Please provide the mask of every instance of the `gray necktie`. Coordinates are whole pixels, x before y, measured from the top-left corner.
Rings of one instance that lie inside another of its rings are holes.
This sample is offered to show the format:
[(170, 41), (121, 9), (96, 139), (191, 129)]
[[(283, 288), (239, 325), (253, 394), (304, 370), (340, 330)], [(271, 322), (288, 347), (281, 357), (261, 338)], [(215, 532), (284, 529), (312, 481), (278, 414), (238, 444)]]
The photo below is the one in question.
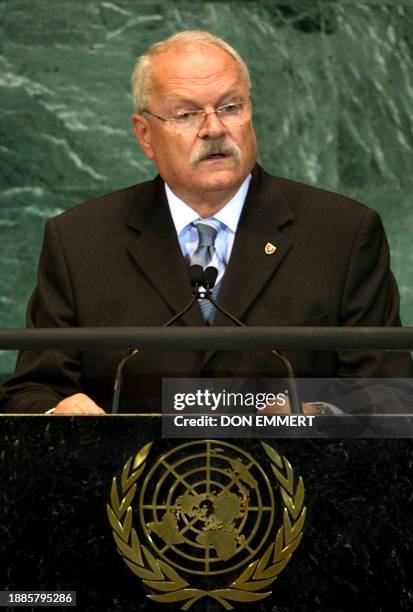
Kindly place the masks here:
[[(191, 224), (196, 227), (198, 231), (199, 239), (198, 246), (191, 259), (191, 265), (200, 265), (204, 270), (209, 266), (217, 267), (218, 273), (216, 283), (211, 293), (215, 300), (218, 294), (221, 281), (225, 269), (225, 265), (218, 255), (215, 246), (215, 241), (221, 225), (218, 220), (213, 218), (209, 219), (198, 219)], [(212, 323), (216, 309), (208, 299), (202, 299), (198, 301), (205, 321)]]

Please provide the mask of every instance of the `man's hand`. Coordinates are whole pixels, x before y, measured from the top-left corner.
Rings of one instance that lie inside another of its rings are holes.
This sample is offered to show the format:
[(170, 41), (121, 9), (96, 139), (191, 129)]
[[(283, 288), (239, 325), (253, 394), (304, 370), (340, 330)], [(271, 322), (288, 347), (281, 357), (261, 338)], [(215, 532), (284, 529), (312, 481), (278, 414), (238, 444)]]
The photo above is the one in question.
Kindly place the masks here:
[[(270, 406), (268, 405), (262, 410), (257, 411), (257, 413), (262, 414), (273, 414), (288, 415), (292, 414), (288, 398), (284, 406), (276, 406), (278, 405)], [(302, 403), (302, 414), (307, 415), (318, 415), (322, 414), (320, 407), (316, 405), (309, 403)]]
[(91, 398), (86, 395), (81, 393), (77, 393), (64, 399), (55, 406), (53, 414), (73, 414), (77, 415), (81, 414), (86, 415), (98, 415), (105, 414), (105, 411), (96, 404)]

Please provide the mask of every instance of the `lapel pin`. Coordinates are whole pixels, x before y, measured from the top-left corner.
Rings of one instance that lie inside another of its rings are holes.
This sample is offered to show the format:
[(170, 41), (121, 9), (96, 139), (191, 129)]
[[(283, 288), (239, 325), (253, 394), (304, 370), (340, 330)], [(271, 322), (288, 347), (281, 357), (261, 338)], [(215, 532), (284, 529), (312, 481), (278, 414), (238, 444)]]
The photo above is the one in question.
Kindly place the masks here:
[(277, 247), (271, 243), (269, 241), (265, 246), (265, 252), (267, 255), (271, 255), (274, 254), (277, 249)]

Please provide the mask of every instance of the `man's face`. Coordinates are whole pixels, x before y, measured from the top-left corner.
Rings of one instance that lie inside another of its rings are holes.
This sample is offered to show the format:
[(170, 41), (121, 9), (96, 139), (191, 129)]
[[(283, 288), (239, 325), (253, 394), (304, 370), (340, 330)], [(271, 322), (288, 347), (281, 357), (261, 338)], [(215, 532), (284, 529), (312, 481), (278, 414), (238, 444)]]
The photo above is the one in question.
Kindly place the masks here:
[[(166, 123), (148, 114), (134, 114), (133, 119), (135, 134), (146, 156), (154, 160), (161, 176), (176, 194), (189, 204), (196, 204), (206, 200), (226, 202), (232, 197), (254, 165), (257, 151), (256, 138), (251, 119), (243, 125), (229, 128), (222, 123), (215, 113), (211, 113), (215, 108), (232, 102), (249, 101), (249, 94), (247, 86), (234, 59), (219, 47), (210, 49), (186, 50), (170, 49), (154, 59), (152, 65), (152, 90), (148, 107), (149, 111), (165, 118), (172, 117), (185, 111), (203, 110), (209, 113), (198, 129), (182, 132), (171, 123)], [(208, 143), (215, 143), (218, 151), (223, 150), (225, 155), (198, 159)]]

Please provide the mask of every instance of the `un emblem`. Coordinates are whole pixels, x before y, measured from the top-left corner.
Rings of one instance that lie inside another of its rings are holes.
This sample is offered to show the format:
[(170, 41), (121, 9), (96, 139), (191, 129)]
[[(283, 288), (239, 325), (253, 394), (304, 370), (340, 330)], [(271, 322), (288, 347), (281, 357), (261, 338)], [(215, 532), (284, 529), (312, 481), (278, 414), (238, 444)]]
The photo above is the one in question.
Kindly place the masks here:
[[(253, 602), (267, 597), (272, 592), (267, 590), (287, 564), (301, 539), (305, 517), (303, 481), (300, 477), (295, 484), (293, 471), (288, 461), (266, 443), (261, 444), (267, 460), (270, 476), (264, 468), (250, 453), (228, 442), (209, 440), (197, 440), (174, 447), (147, 466), (152, 443), (145, 445), (135, 457), (128, 460), (119, 479), (113, 478), (110, 503), (106, 509), (118, 550), (127, 565), (152, 592), (146, 596), (159, 603), (182, 602), (184, 611), (204, 597), (211, 597), (228, 609), (232, 609), (230, 602)], [(282, 501), (282, 512), (277, 511), (275, 500), (276, 488)], [(138, 518), (136, 530), (132, 524)]]

